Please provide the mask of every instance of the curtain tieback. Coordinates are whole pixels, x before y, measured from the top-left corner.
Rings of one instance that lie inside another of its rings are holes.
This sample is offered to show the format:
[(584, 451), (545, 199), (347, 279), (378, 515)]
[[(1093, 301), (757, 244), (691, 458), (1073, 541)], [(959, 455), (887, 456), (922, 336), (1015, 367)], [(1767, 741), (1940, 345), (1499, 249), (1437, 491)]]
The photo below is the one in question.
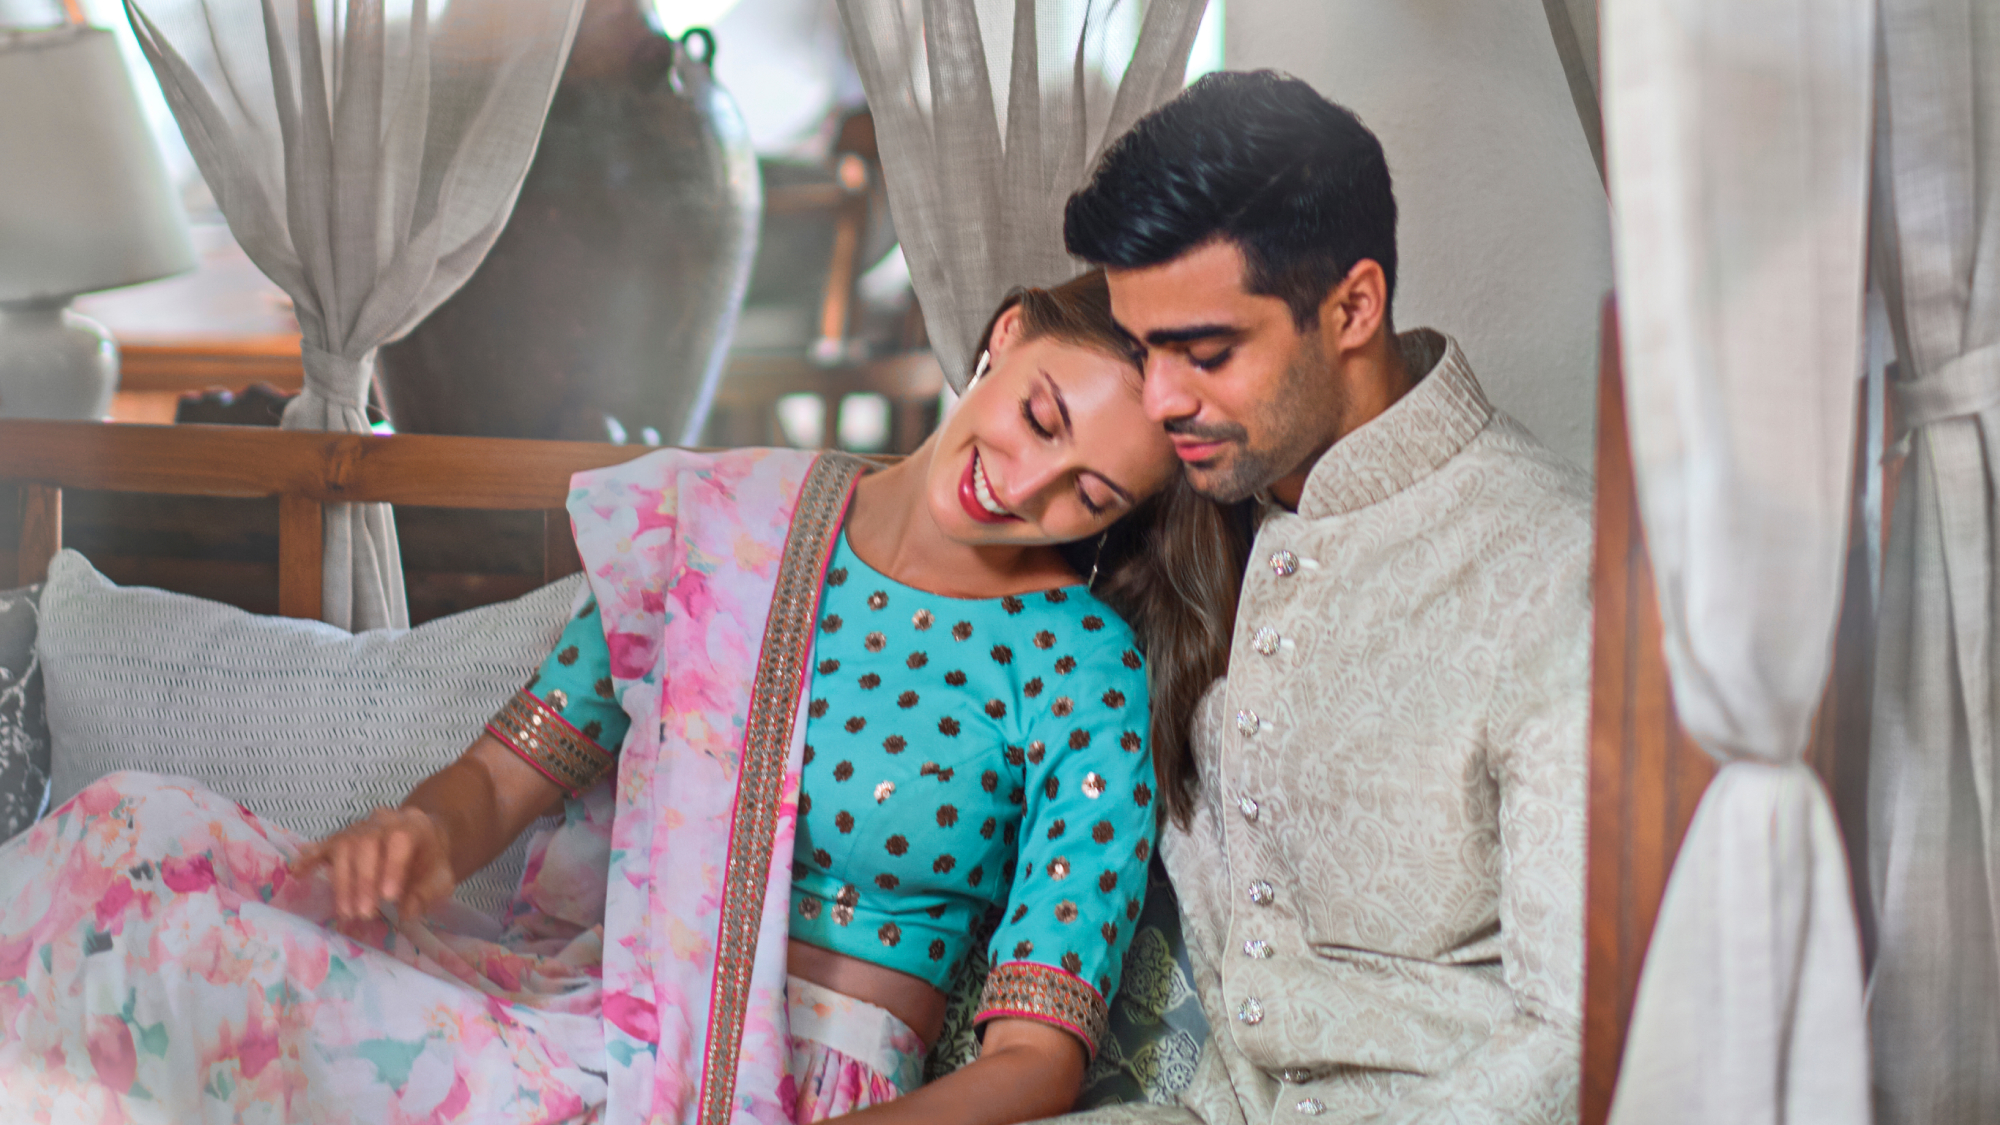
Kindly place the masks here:
[(2000, 406), (2000, 345), (1989, 345), (1968, 352), (1944, 364), (1931, 374), (1907, 381), (1891, 380), (1889, 385), (1898, 407), (1898, 429), (1902, 434), (1951, 418), (1976, 415)]
[(304, 378), (304, 393), (339, 408), (365, 411), (377, 353), (372, 348), (362, 357), (349, 357), (327, 351), (306, 342), (301, 343), (301, 356)]

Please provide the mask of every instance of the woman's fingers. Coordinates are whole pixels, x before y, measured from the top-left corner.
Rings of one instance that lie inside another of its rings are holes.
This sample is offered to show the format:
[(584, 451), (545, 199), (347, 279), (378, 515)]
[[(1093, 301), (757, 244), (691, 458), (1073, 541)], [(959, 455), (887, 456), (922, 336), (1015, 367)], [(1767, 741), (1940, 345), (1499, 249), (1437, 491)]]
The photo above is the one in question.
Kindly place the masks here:
[(336, 914), (344, 921), (353, 918), (352, 898), (355, 840), (352, 830), (332, 840), (330, 870)]
[(379, 899), (383, 902), (396, 902), (403, 898), (403, 888), (412, 882), (409, 869), (413, 859), (420, 852), (419, 843), (414, 833), (406, 827), (391, 831), (386, 841), (379, 886)]
[(375, 830), (365, 835), (353, 850), (353, 884), (351, 892), (351, 917), (360, 918), (374, 914), (381, 897), (379, 888), (382, 882), (381, 862), (384, 853), (385, 835), (394, 832), (379, 825), (382, 815), (379, 811), (369, 819), (376, 822)]
[(419, 914), (454, 886), (443, 844), (430, 817), (418, 810), (383, 809), (337, 834), (303, 849), (293, 867), (300, 875), (325, 866), (332, 888), (335, 914), (342, 920), (361, 920), (377, 915), (384, 904), (396, 903)]

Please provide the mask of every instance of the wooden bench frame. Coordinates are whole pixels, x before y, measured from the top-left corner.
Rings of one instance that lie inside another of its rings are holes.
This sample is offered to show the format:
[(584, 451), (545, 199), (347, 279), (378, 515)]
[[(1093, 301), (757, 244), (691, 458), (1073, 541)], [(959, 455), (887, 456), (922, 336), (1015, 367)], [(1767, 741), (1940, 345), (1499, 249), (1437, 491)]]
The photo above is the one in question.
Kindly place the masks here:
[(286, 616), (318, 619), (322, 607), (323, 509), (327, 503), (374, 501), (442, 508), (543, 511), (543, 578), (547, 582), (580, 569), (564, 506), (572, 473), (628, 461), (652, 451), (644, 446), (420, 435), (389, 436), (341, 435), (234, 426), (146, 426), (67, 422), (0, 421), (0, 482), (19, 488), (21, 520), (14, 585), (40, 581), (62, 543), (62, 493), (67, 489), (233, 498), (276, 498), (279, 505), (279, 609)]

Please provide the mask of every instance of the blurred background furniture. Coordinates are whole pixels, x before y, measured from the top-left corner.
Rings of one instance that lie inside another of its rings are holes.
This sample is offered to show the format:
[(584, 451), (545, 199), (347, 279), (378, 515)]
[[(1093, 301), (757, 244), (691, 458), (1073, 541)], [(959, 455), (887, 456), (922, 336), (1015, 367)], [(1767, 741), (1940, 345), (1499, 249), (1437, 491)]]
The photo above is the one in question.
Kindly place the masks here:
[[(784, 444), (895, 453), (911, 452), (937, 424), (945, 381), (925, 338), (922, 316), (901, 276), (868, 115), (859, 112), (842, 119), (830, 163), (768, 157), (760, 163), (765, 180), (764, 229), (738, 332), (698, 444), (713, 446)], [(200, 266), (193, 275), (79, 300), (79, 308), (111, 325), (118, 332), (125, 375), (111, 412), (116, 421), (269, 423), (269, 395), (294, 396), (302, 386), (297, 330), (288, 299), (252, 265), (219, 224), (197, 224), (192, 228)], [(863, 292), (871, 268), (882, 278), (872, 299)], [(647, 435), (631, 432), (624, 440), (643, 445)]]
[(79, 294), (139, 283), (186, 271), (195, 265), (186, 219), (146, 127), (134, 88), (110, 31), (73, 25), (0, 32), (0, 214), (0, 416), (80, 419), (105, 417), (118, 381), (118, 354), (104, 326), (69, 309), (71, 299)]
[[(768, 157), (759, 162), (765, 182), (765, 226), (730, 361), (700, 441), (713, 446), (780, 444), (910, 453), (935, 426), (945, 379), (929, 349), (921, 312), (910, 294), (891, 222), (872, 116), (861, 110), (842, 118), (827, 163)], [(863, 276), (872, 270), (888, 281), (873, 299), (864, 293)]]
[(723, 366), (759, 236), (763, 192), (748, 131), (731, 95), (712, 79), (718, 39), (703, 27), (675, 39), (647, 18), (647, 0), (584, 0), (580, 22), (519, 194), (488, 254), (463, 284), (406, 335), (382, 348), (376, 376), (380, 399), (400, 432), (590, 441), (652, 432), (656, 443), (687, 444), (695, 438)]

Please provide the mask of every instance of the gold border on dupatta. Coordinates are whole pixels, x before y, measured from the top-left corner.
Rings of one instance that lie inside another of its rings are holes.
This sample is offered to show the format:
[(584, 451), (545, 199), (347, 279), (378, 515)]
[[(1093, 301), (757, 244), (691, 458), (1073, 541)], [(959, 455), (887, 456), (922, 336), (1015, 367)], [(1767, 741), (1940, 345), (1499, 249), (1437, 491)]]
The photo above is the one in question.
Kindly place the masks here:
[(752, 692), (721, 909), (716, 974), (696, 1121), (702, 1125), (726, 1125), (730, 1117), (753, 964), (756, 955), (787, 757), (802, 683), (813, 647), (813, 628), (825, 569), (855, 481), (871, 466), (860, 458), (830, 451), (815, 461), (800, 492), (783, 551)]

